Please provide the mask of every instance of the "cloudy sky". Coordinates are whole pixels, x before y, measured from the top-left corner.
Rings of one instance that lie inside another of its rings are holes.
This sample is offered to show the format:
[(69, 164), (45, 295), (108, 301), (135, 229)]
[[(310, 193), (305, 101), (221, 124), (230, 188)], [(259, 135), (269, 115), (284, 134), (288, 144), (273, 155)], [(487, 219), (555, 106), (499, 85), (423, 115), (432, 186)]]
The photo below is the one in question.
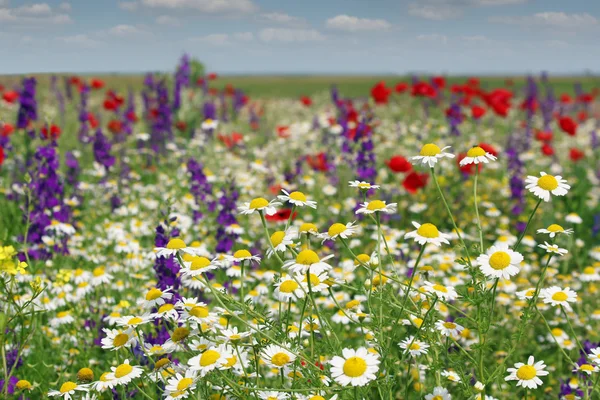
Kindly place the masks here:
[(456, 74), (473, 73), (497, 74), (548, 71), (556, 73), (582, 73), (588, 70), (600, 71), (600, 0), (237, 0), (48, 0), (36, 3), (25, 0), (0, 0), (0, 73), (51, 72), (134, 72), (154, 70), (170, 70), (184, 51), (206, 63), (209, 69), (223, 73), (391, 73), (428, 72)]

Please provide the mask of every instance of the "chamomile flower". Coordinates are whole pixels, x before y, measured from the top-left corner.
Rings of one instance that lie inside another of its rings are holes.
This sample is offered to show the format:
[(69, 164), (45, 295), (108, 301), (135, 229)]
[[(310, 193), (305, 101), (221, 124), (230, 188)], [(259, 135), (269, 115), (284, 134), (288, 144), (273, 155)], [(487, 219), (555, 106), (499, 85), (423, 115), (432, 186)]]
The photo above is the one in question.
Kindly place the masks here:
[(298, 233), (295, 228), (290, 228), (286, 231), (277, 231), (273, 233), (270, 237), (271, 243), (274, 247), (267, 250), (267, 257), (269, 258), (276, 252), (283, 253), (294, 244), (293, 240), (298, 237)]
[(229, 341), (235, 343), (236, 343), (245, 338), (250, 336), (252, 332), (248, 331), (244, 332), (239, 332), (237, 327), (234, 327), (230, 329), (225, 329), (220, 332), (219, 338), (225, 341)]
[(67, 381), (61, 385), (60, 390), (52, 390), (48, 392), (48, 396), (55, 397), (62, 397), (63, 400), (69, 400), (73, 399), (72, 395), (75, 395), (77, 391), (86, 392), (89, 390), (88, 385), (79, 385), (76, 383), (71, 381)]
[(278, 195), (278, 199), (282, 201), (290, 202), (297, 207), (302, 207), (307, 206), (316, 209), (317, 205), (316, 201), (312, 201), (307, 199), (306, 195), (303, 193), (298, 191), (294, 191), (290, 193), (283, 189), (282, 188), (283, 195)]
[(373, 189), (378, 189), (381, 187), (378, 185), (374, 185), (364, 181), (360, 181), (356, 180), (357, 181), (349, 181), (349, 186), (354, 188), (358, 188), (358, 189), (367, 191)]
[(193, 248), (187, 247), (185, 243), (182, 239), (174, 238), (169, 240), (169, 241), (165, 247), (159, 247), (153, 248), (157, 258), (166, 258), (171, 256), (175, 256), (182, 253), (193, 253)]
[(549, 288), (542, 289), (540, 293), (540, 297), (546, 304), (550, 304), (552, 306), (563, 306), (570, 310), (570, 304), (568, 303), (573, 303), (577, 301), (577, 293), (568, 287), (564, 289), (557, 286), (553, 286)]
[(183, 375), (178, 372), (172, 377), (167, 380), (167, 384), (165, 390), (168, 394), (167, 398), (177, 399), (184, 398), (194, 390), (197, 377), (197, 373), (191, 369), (187, 369)]
[(102, 338), (101, 343), (103, 349), (118, 350), (122, 348), (137, 344), (137, 340), (134, 331), (131, 329), (122, 330), (112, 329), (108, 329), (104, 328), (105, 337)]
[(107, 375), (107, 379), (112, 383), (116, 385), (126, 385), (134, 379), (137, 378), (143, 374), (143, 370), (139, 367), (130, 365), (129, 361), (127, 358), (124, 362), (116, 367), (111, 367), (112, 372)]
[(425, 400), (450, 400), (453, 398), (452, 397), (448, 391), (448, 390), (442, 387), (435, 387), (432, 393), (425, 396)]
[(153, 317), (149, 314), (145, 314), (140, 316), (126, 316), (122, 317), (117, 321), (117, 325), (129, 328), (134, 328), (149, 322), (153, 320)]
[(580, 224), (583, 223), (583, 220), (578, 214), (574, 213), (569, 213), (565, 218), (566, 221), (570, 223), (576, 224)]
[(252, 255), (249, 250), (244, 249), (240, 249), (242, 250), (238, 250), (232, 255), (227, 255), (226, 258), (229, 262), (241, 262), (246, 261), (260, 263), (260, 257), (255, 255)]
[(289, 394), (285, 392), (269, 391), (262, 391), (258, 393), (260, 399), (263, 400), (286, 400), (290, 398)]
[(578, 364), (576, 368), (571, 371), (573, 372), (577, 372), (584, 373), (588, 375), (590, 375), (594, 372), (598, 372), (599, 368), (596, 366), (589, 364), (585, 363), (580, 365), (579, 366)]
[(323, 239), (323, 242), (327, 240), (333, 240), (339, 237), (343, 239), (346, 239), (352, 236), (358, 231), (358, 227), (354, 225), (356, 222), (350, 222), (345, 225), (341, 223), (335, 223), (330, 226), (327, 232), (322, 233), (318, 236)]
[(264, 362), (271, 368), (283, 368), (291, 364), (295, 361), (296, 357), (295, 355), (285, 348), (277, 345), (271, 344), (264, 348), (261, 353), (261, 357)]
[(169, 288), (165, 289), (164, 291), (158, 288), (151, 288), (146, 294), (144, 299), (138, 301), (138, 305), (142, 305), (146, 308), (151, 308), (165, 304), (165, 300), (169, 300), (172, 298), (173, 294), (169, 292), (173, 289)]
[(549, 234), (549, 238), (554, 238), (556, 235), (561, 234), (569, 235), (573, 233), (573, 229), (566, 229), (566, 230), (561, 226), (557, 224), (552, 224), (545, 229), (538, 229), (537, 232), (538, 234), (542, 233), (545, 234)]
[(203, 256), (200, 256), (188, 254), (184, 254), (183, 258), (183, 265), (179, 271), (184, 275), (192, 277), (198, 276), (204, 273), (221, 267), (221, 264), (217, 258), (211, 260)]
[(557, 245), (551, 244), (544, 242), (544, 244), (541, 244), (537, 246), (543, 249), (548, 253), (552, 253), (556, 254), (560, 256), (563, 256), (568, 253), (568, 250), (561, 248)]
[(461, 378), (460, 377), (456, 372), (452, 371), (442, 371), (441, 374), (442, 376), (446, 377), (449, 381), (459, 383), (461, 382)]
[(292, 274), (297, 275), (304, 275), (308, 271), (314, 274), (319, 274), (324, 271), (329, 271), (332, 267), (328, 264), (323, 262), (333, 257), (333, 254), (322, 259), (313, 251), (309, 249), (305, 249), (298, 253), (295, 260), (286, 261), (283, 266), (285, 268)]
[(228, 358), (231, 358), (233, 354), (223, 345), (218, 346), (212, 346), (200, 354), (188, 360), (188, 364), (191, 370), (199, 373), (199, 377), (204, 377), (210, 372), (228, 363)]
[(460, 166), (463, 166), (471, 164), (488, 163), (490, 160), (494, 162), (497, 158), (493, 155), (487, 152), (482, 148), (478, 146), (474, 146), (468, 150), (467, 155), (459, 162)]
[(570, 187), (560, 175), (556, 176), (549, 175), (544, 172), (540, 172), (541, 177), (529, 176), (526, 179), (526, 188), (536, 196), (544, 201), (549, 202), (550, 200), (551, 194), (557, 196), (563, 196), (567, 194)]
[(525, 388), (535, 389), (543, 384), (542, 380), (538, 377), (548, 375), (550, 372), (543, 370), (547, 367), (542, 360), (535, 363), (534, 356), (529, 356), (527, 364), (521, 363), (516, 363), (513, 368), (508, 368), (507, 371), (509, 375), (505, 377), (505, 381), (517, 380), (517, 386), (521, 386)]
[(398, 344), (400, 348), (404, 350), (404, 352), (409, 354), (412, 356), (417, 356), (427, 354), (427, 349), (428, 351), (429, 346), (428, 344), (417, 339), (413, 336), (409, 336)]
[(436, 295), (444, 300), (448, 301), (454, 300), (459, 296), (455, 290), (452, 286), (446, 286), (439, 284), (433, 283), (426, 280), (422, 289), (427, 292), (436, 294)]
[(409, 232), (404, 235), (404, 238), (413, 238), (418, 244), (424, 245), (428, 243), (431, 243), (439, 247), (444, 243), (449, 244), (448, 238), (450, 240), (451, 235), (440, 232), (436, 226), (430, 223), (420, 224), (414, 221), (412, 223), (416, 230)]
[(479, 266), (482, 273), (487, 277), (507, 279), (515, 275), (520, 271), (519, 266), (523, 260), (523, 256), (519, 253), (509, 249), (508, 244), (500, 244), (489, 248), (486, 254), (481, 254), (476, 261)]
[(600, 347), (595, 347), (597, 348), (590, 349), (590, 354), (589, 352), (588, 357), (594, 364), (599, 365), (600, 365)]
[(276, 206), (282, 205), (282, 203), (273, 200), (270, 202), (260, 196), (238, 207), (238, 210), (243, 214), (247, 215), (252, 214), (256, 211), (264, 211), (265, 214), (270, 216), (276, 214), (277, 212)]
[(279, 301), (283, 302), (287, 302), (296, 298), (304, 298), (307, 286), (287, 275), (283, 275), (280, 279), (275, 285), (275, 289), (273, 294)]
[(453, 154), (444, 152), (446, 150), (450, 148), (450, 146), (448, 146), (441, 148), (434, 144), (430, 143), (431, 144), (426, 144), (421, 148), (419, 156), (415, 156), (411, 158), (413, 164), (420, 164), (427, 165), (431, 168), (433, 168), (439, 159), (446, 157), (447, 158), (452, 158), (456, 157)]
[(378, 373), (380, 361), (378, 355), (369, 352), (364, 346), (356, 350), (347, 348), (342, 349), (342, 356), (334, 356), (330, 362), (332, 378), (341, 386), (364, 386), (371, 381), (376, 379), (376, 373)]
[(219, 121), (215, 119), (212, 119), (208, 118), (201, 123), (201, 129), (205, 131), (213, 130), (217, 128), (219, 124)]
[(442, 336), (455, 337), (459, 336), (462, 331), (464, 327), (452, 321), (448, 321), (438, 320), (435, 324), (436, 329), (439, 331)]
[(360, 204), (360, 208), (357, 209), (355, 213), (358, 214), (372, 214), (378, 212), (384, 213), (388, 214), (395, 213), (397, 209), (397, 203), (386, 204), (386, 202), (381, 200), (374, 200)]

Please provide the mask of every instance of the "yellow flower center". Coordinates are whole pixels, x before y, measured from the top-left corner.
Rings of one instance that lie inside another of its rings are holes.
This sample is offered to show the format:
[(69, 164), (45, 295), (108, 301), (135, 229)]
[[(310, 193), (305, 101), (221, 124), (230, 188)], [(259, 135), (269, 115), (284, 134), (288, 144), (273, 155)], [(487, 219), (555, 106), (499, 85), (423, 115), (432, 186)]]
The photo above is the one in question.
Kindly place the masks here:
[(360, 305), (360, 301), (358, 300), (352, 300), (346, 303), (346, 309), (351, 309), (359, 306)]
[(155, 300), (159, 298), (160, 298), (163, 293), (160, 289), (156, 288), (154, 288), (147, 292), (146, 296), (146, 300), (149, 301)]
[(332, 237), (338, 235), (342, 233), (346, 230), (346, 226), (344, 224), (338, 223), (334, 223), (333, 226), (332, 224), (328, 230), (328, 233), (331, 238)]
[(206, 267), (210, 265), (210, 261), (208, 258), (201, 256), (193, 256), (191, 262), (190, 269), (193, 270), (198, 270)]
[(201, 355), (199, 364), (201, 365), (199, 366), (205, 367), (213, 364), (221, 357), (220, 353), (214, 350), (207, 350)]
[(180, 342), (187, 338), (190, 332), (188, 328), (183, 327), (179, 327), (174, 330), (174, 331), (171, 337), (172, 341), (176, 343)]
[(231, 341), (232, 340), (238, 340), (242, 337), (238, 334), (234, 334), (229, 337)]
[(588, 364), (583, 364), (580, 366), (580, 370), (592, 372), (594, 371), (594, 367), (592, 365)]
[[(309, 277), (311, 286), (318, 286), (321, 282), (318, 276), (314, 274), (310, 273), (309, 272)], [(303, 282), (307, 282), (306, 275), (303, 280)]]
[(191, 378), (182, 378), (177, 385), (177, 390), (179, 391), (183, 391), (187, 389), (193, 383), (193, 379)]
[(285, 237), (285, 232), (283, 231), (275, 231), (271, 236), (271, 241), (274, 247), (276, 247), (280, 244), (281, 244), (283, 240)]
[(158, 309), (158, 313), (164, 313), (170, 311), (174, 308), (174, 305), (169, 303), (167, 303), (163, 305)]
[(181, 249), (186, 247), (186, 245), (183, 240), (182, 240), (178, 238), (172, 238), (168, 243), (166, 247), (167, 249), (176, 250)]
[(486, 152), (485, 151), (485, 150), (478, 146), (475, 146), (468, 150), (467, 155), (467, 156), (472, 158), (484, 156)]
[(537, 373), (536, 369), (533, 366), (529, 365), (523, 365), (517, 370), (516, 375), (518, 379), (523, 380), (530, 380), (536, 377)]
[(452, 322), (444, 322), (443, 325), (445, 328), (450, 329), (454, 329), (456, 328), (456, 324)]
[(565, 229), (561, 226), (557, 224), (552, 224), (546, 229), (549, 231), (554, 233), (559, 232), (563, 232), (564, 230)]
[(417, 229), (417, 234), (418, 234), (423, 237), (428, 238), (435, 238), (439, 237), (439, 232), (436, 226), (430, 223), (426, 223), (422, 225)]
[(290, 193), (289, 198), (296, 201), (306, 202), (307, 200), (307, 199), (304, 193), (297, 191), (293, 191), (295, 192)]
[(379, 200), (374, 200), (370, 202), (369, 202), (367, 206), (367, 209), (371, 211), (375, 211), (383, 209), (386, 205), (383, 201)]
[(501, 270), (509, 266), (511, 259), (507, 252), (501, 251), (497, 251), (490, 256), (489, 261), (490, 266), (495, 270)]
[(558, 328), (553, 328), (551, 332), (553, 336), (560, 336), (565, 332), (562, 329)]
[(449, 292), (445, 286), (439, 284), (435, 284), (434, 286), (433, 284), (433, 289), (440, 292), (445, 293)]
[(114, 374), (116, 378), (120, 378), (125, 376), (131, 373), (133, 369), (132, 365), (126, 364), (120, 364), (116, 369)]
[(538, 179), (537, 184), (541, 189), (549, 191), (555, 190), (558, 186), (558, 182), (554, 176), (548, 175), (544, 175)]
[(304, 249), (306, 250), (303, 250), (298, 254), (296, 258), (296, 262), (297, 264), (306, 265), (311, 265), (319, 262), (320, 260), (318, 256), (314, 251), (308, 249)]
[(317, 395), (310, 397), (309, 400), (325, 400), (325, 398), (319, 395)]
[(433, 397), (432, 400), (443, 400), (442, 396), (437, 395)]
[(298, 284), (293, 280), (287, 280), (280, 285), (280, 292), (287, 293), (291, 293), (295, 291), (298, 287)]
[(525, 294), (525, 296), (533, 296), (535, 293), (535, 289), (529, 289)]
[(251, 257), (251, 253), (247, 250), (243, 249), (235, 252), (233, 256), (238, 259), (246, 258)]
[(102, 267), (98, 267), (93, 270), (93, 274), (96, 278), (97, 277), (104, 275), (105, 271), (106, 270)]
[(433, 144), (425, 144), (422, 148), (420, 152), (421, 157), (422, 156), (435, 156), (441, 153), (441, 150), (437, 145)]
[(343, 371), (345, 375), (352, 378), (361, 376), (365, 373), (367, 369), (367, 365), (366, 361), (362, 358), (358, 357), (349, 357), (345, 362), (343, 366)]
[(256, 209), (265, 207), (269, 204), (267, 200), (259, 197), (260, 198), (256, 198), (251, 201), (249, 207), (251, 209)]
[(67, 381), (61, 385), (60, 391), (62, 394), (67, 393), (77, 388), (77, 384), (73, 382), (69, 381)]
[(280, 367), (290, 362), (290, 357), (286, 353), (280, 352), (272, 356), (271, 362), (275, 365)]
[(232, 356), (232, 357), (226, 359), (227, 361), (228, 362), (224, 365), (227, 367), (233, 367), (237, 362), (237, 358), (236, 356)]
[(26, 380), (19, 380), (16, 384), (16, 388), (19, 390), (27, 390), (32, 389), (32, 386), (30, 382)]
[(199, 318), (205, 318), (209, 315), (209, 311), (207, 307), (201, 306), (195, 306), (190, 310), (189, 314), (193, 316)]
[(113, 340), (113, 345), (116, 347), (120, 347), (126, 344), (129, 339), (129, 337), (127, 334), (123, 333), (116, 335)]
[(553, 294), (552, 298), (553, 300), (562, 302), (567, 300), (568, 299), (568, 295), (565, 293), (561, 291), (558, 292), (554, 294)]
[(315, 224), (311, 223), (304, 223), (300, 226), (299, 231), (301, 232), (305, 232), (303, 233), (310, 232), (316, 232), (317, 230), (317, 228)]
[(138, 317), (134, 317), (130, 319), (129, 319), (127, 323), (129, 325), (135, 325), (139, 324), (143, 322), (142, 318)]
[(359, 188), (362, 189), (370, 189), (371, 185), (370, 183), (364, 182), (360, 182), (358, 185)]
[(64, 318), (68, 316), (69, 316), (69, 311), (64, 311), (57, 313), (57, 317), (60, 318)]
[(583, 274), (586, 274), (591, 275), (595, 273), (595, 268), (593, 267), (586, 267), (583, 272), (585, 273)]

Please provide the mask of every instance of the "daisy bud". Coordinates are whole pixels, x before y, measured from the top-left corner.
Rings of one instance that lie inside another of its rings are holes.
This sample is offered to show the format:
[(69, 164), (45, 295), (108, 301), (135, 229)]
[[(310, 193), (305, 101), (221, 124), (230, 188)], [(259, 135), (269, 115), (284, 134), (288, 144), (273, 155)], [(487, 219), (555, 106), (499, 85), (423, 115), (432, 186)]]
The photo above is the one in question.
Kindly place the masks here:
[(89, 368), (82, 368), (78, 371), (77, 375), (77, 379), (81, 382), (85, 383), (90, 382), (94, 380), (94, 375), (93, 371)]
[(19, 380), (16, 384), (15, 386), (17, 390), (23, 391), (25, 390), (29, 390), (33, 389), (33, 387), (31, 383), (29, 381), (25, 380)]

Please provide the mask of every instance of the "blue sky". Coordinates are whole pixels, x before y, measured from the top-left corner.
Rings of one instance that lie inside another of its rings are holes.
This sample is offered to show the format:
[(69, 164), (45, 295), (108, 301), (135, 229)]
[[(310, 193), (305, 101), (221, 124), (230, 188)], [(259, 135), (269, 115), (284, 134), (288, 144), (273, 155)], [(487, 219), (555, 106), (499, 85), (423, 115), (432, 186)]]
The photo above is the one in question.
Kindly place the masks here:
[(20, 0), (0, 0), (0, 73), (57, 72), (131, 72), (172, 70), (181, 54), (186, 52), (204, 62), (209, 69), (222, 73), (341, 73), (354, 74), (423, 72), (457, 74), (535, 73), (544, 70), (553, 73), (582, 73), (588, 70), (600, 70), (600, 51), (596, 41), (600, 34), (600, 0), (256, 0), (51, 0), (35, 2)]

